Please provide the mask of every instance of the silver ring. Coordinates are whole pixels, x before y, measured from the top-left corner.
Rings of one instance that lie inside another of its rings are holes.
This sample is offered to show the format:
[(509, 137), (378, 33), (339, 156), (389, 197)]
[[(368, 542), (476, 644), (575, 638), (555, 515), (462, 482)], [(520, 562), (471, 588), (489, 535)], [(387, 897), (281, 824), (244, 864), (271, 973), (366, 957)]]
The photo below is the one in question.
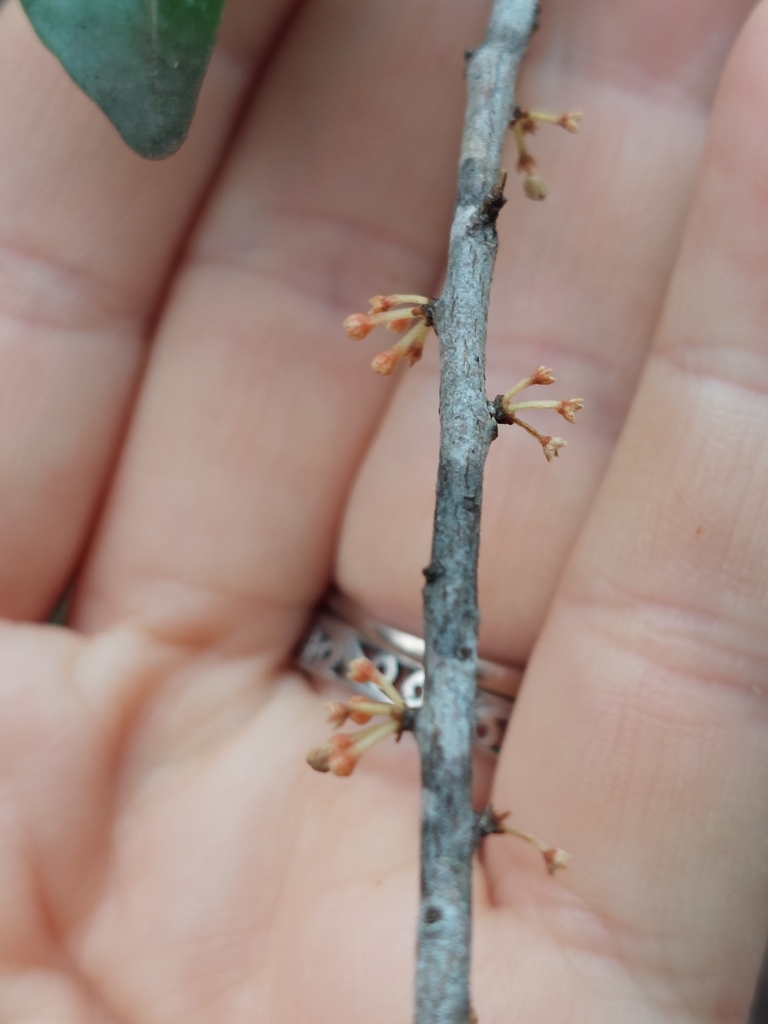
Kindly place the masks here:
[[(297, 664), (310, 675), (342, 685), (352, 691), (382, 701), (382, 693), (371, 683), (357, 684), (347, 678), (347, 666), (354, 658), (365, 657), (371, 660), (388, 681), (396, 687), (410, 707), (417, 708), (422, 704), (425, 678), (423, 663), (425, 643), (423, 639), (375, 621), (352, 601), (336, 589), (327, 594), (297, 654)], [(478, 658), (478, 684), (475, 707), (475, 747), (494, 755), (498, 755), (515, 698), (505, 693), (517, 693), (522, 675), (522, 668), (504, 666)]]

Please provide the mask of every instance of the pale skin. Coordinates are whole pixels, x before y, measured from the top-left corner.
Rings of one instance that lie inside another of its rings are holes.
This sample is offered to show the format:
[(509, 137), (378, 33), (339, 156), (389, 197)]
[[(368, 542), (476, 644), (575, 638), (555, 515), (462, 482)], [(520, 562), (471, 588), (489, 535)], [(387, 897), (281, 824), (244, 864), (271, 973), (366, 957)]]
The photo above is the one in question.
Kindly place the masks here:
[[(321, 697), (285, 665), (314, 605), (332, 578), (383, 620), (419, 632), (420, 570), (427, 563), (436, 454), (436, 358), (433, 338), (422, 363), (388, 381), (369, 372), (370, 359), (393, 335), (349, 342), (339, 324), (375, 293), (438, 291), (463, 108), (462, 51), (482, 38), (486, 7), (452, 0), (310, 0), (289, 25), (282, 0), (232, 0), (189, 143), (166, 164), (136, 159), (38, 43), (14, 1), (0, 12), (0, 480), (0, 923), (0, 1020), (10, 1022), (391, 1024), (409, 1019), (417, 885), (418, 769), (411, 736), (370, 750), (349, 779), (313, 774), (303, 759), (328, 734)], [(482, 654), (529, 666), (491, 792), (512, 823), (570, 851), (570, 868), (550, 879), (535, 850), (510, 837), (489, 838), (476, 871), (475, 1003), (481, 1022), (736, 1024), (744, 1019), (768, 927), (768, 347), (768, 7), (735, 0), (549, 0), (521, 84), (521, 101), (538, 109), (586, 111), (580, 136), (544, 128), (530, 141), (551, 197), (532, 204), (511, 174), (490, 320), (489, 394), (501, 393), (542, 364), (555, 367), (557, 397), (586, 399), (575, 427), (546, 412), (528, 418), (571, 443), (551, 466), (525, 432), (506, 426), (489, 459), (481, 566)], [(40, 625), (75, 566), (82, 566), (71, 630)]]

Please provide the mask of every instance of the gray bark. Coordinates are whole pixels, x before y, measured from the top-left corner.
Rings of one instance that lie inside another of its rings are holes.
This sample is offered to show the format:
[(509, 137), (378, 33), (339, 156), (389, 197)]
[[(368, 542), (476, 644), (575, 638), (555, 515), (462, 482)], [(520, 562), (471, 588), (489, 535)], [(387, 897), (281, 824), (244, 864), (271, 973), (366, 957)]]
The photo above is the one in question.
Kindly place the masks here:
[(490, 287), (497, 246), (495, 221), (502, 202), (501, 153), (514, 105), (515, 78), (536, 18), (536, 0), (496, 0), (485, 42), (467, 58), (468, 97), (459, 168), (458, 195), (451, 233), (445, 289), (433, 308), (434, 325), (440, 340), (441, 366), (440, 405), (441, 436), (431, 564), (425, 571), (426, 698), (415, 725), (422, 763), (421, 887), (416, 986), (416, 1024), (468, 1024), (470, 1018), (471, 867), (477, 836), (471, 800), (471, 747), (476, 676), (478, 615), (476, 578), (484, 462), (498, 426), (485, 389), (485, 338)]

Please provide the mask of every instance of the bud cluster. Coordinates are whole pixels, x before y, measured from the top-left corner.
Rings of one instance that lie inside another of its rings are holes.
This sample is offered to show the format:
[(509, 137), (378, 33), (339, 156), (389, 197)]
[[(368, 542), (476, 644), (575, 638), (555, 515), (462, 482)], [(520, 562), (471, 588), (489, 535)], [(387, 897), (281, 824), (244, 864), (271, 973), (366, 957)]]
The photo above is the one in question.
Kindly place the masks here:
[(376, 701), (361, 695), (354, 695), (346, 702), (333, 702), (328, 705), (329, 723), (336, 728), (341, 727), (348, 719), (359, 725), (367, 725), (375, 716), (382, 716), (385, 720), (352, 733), (336, 733), (323, 745), (312, 750), (306, 757), (311, 767), (320, 772), (330, 772), (339, 776), (347, 776), (351, 774), (363, 753), (381, 739), (394, 735), (399, 738), (405, 728), (405, 712), (412, 713), (399, 692), (379, 671), (368, 658), (358, 658), (349, 663), (348, 678), (356, 683), (373, 683), (382, 693), (385, 700)]
[(575, 423), (575, 413), (584, 406), (583, 399), (577, 398), (562, 400), (534, 400), (515, 402), (514, 398), (522, 391), (534, 385), (548, 385), (555, 382), (551, 369), (541, 366), (530, 376), (520, 381), (502, 396), (498, 396), (496, 400), (499, 421), (520, 426), (532, 436), (536, 438), (542, 446), (547, 461), (551, 461), (568, 442), (561, 438), (542, 434), (518, 416), (519, 410), (538, 409), (553, 409), (571, 423)]
[(376, 327), (381, 326), (396, 333), (406, 332), (402, 338), (387, 350), (376, 355), (371, 365), (374, 370), (383, 375), (391, 374), (401, 359), (406, 359), (412, 367), (421, 357), (425, 340), (431, 325), (429, 308), (430, 298), (418, 295), (395, 294), (387, 296), (374, 296), (370, 301), (370, 311), (366, 314), (360, 313), (352, 314), (345, 319), (343, 325), (348, 337), (354, 340), (362, 340)]

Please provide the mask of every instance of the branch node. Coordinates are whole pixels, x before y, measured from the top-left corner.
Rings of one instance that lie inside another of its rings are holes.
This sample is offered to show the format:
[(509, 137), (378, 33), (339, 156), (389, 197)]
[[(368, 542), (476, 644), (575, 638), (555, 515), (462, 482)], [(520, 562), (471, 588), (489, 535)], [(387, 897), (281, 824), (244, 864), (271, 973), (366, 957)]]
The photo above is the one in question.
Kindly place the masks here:
[(489, 403), (491, 416), (497, 424), (511, 425), (514, 421), (514, 417), (511, 416), (505, 411), (503, 403), (504, 396), (499, 394)]
[(507, 201), (504, 195), (504, 189), (507, 177), (506, 171), (501, 170), (499, 178), (497, 182), (483, 200), (478, 215), (478, 219), (481, 224), (490, 225), (495, 224), (500, 211)]
[(445, 570), (442, 564), (433, 561), (426, 567), (422, 571), (427, 584), (432, 584), (436, 582), (444, 576)]
[(570, 423), (575, 423), (575, 415), (584, 405), (583, 399), (577, 398), (565, 400), (535, 400), (519, 402), (514, 400), (520, 392), (534, 385), (546, 385), (556, 382), (551, 369), (541, 365), (532, 375), (521, 380), (503, 395), (498, 395), (491, 404), (492, 414), (497, 423), (518, 425), (537, 440), (541, 445), (546, 458), (550, 461), (559, 454), (559, 450), (568, 444), (564, 439), (543, 434), (521, 419), (518, 414), (521, 410), (532, 409), (547, 409), (554, 410)]
[(500, 833), (499, 820), (491, 805), (489, 805), (482, 809), (475, 811), (475, 826), (476, 842), (478, 846), (486, 836)]
[(435, 309), (437, 299), (433, 298), (424, 303), (420, 306), (425, 324), (430, 327), (434, 327)]

